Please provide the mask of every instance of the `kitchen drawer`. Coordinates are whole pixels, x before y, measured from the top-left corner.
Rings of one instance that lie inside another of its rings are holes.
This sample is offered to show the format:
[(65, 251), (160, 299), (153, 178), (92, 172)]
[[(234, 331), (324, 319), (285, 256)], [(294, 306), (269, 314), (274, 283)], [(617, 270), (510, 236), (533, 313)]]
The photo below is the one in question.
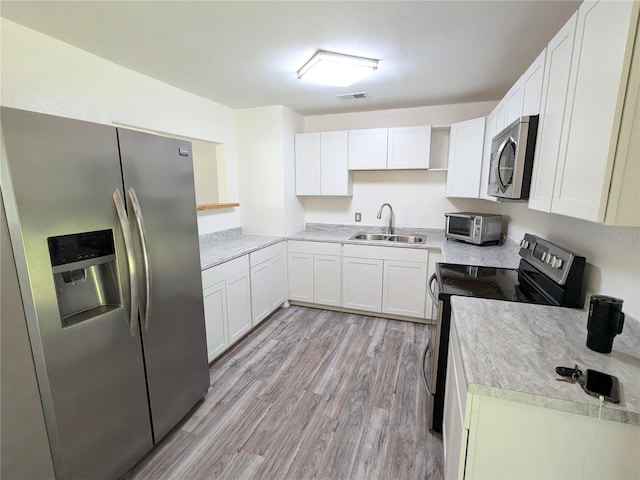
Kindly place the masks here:
[(251, 267), (258, 265), (276, 256), (284, 253), (284, 241), (272, 245), (264, 248), (263, 248), (249, 254), (249, 262)]
[(352, 245), (348, 244), (343, 246), (343, 255), (346, 257), (369, 258), (387, 260), (392, 260), (427, 263), (428, 259), (428, 249), (422, 249), (401, 248), (390, 246), (384, 246)]
[(293, 253), (304, 253), (341, 256), (341, 249), (342, 245), (338, 243), (317, 242), (311, 241), (301, 241), (289, 240), (287, 243), (288, 252)]
[(202, 277), (203, 289), (207, 288), (249, 269), (249, 255), (245, 255), (240, 257), (202, 271)]

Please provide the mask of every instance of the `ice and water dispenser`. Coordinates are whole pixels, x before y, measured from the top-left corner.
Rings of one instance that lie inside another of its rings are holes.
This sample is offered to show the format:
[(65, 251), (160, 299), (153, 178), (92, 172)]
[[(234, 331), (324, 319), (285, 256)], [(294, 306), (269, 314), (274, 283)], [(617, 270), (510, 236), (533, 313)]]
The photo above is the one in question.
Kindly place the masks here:
[(120, 307), (121, 301), (117, 272), (116, 258), (112, 230), (105, 230), (72, 234), (47, 238), (57, 297), (58, 305), (63, 327), (68, 327)]

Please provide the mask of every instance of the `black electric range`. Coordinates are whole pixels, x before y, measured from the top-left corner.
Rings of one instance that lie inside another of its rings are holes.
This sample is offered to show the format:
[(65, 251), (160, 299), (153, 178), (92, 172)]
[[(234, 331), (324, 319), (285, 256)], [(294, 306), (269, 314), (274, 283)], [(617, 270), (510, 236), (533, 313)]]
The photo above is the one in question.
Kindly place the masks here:
[(430, 430), (442, 432), (442, 421), (451, 313), (450, 297), (454, 295), (547, 305), (581, 308), (580, 299), (585, 262), (585, 258), (572, 252), (567, 249), (530, 234), (526, 234), (520, 245), (519, 255), (521, 259), (517, 269), (443, 263), (437, 263), (436, 272), (429, 281), (429, 292), (438, 309), (437, 322), (423, 356), (423, 368), (430, 364), (430, 372), (425, 372), (427, 388), (432, 397), (430, 404), (429, 423)]

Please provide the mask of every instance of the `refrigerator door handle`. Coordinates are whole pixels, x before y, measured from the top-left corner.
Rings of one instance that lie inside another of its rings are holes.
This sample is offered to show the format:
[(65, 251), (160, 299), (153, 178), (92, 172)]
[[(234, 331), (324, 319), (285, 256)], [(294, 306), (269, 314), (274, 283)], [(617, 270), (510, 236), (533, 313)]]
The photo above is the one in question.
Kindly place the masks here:
[(113, 194), (113, 199), (119, 219), (123, 234), (128, 265), (130, 288), (130, 314), (129, 331), (131, 336), (135, 336), (136, 332), (138, 301), (137, 278), (137, 270), (133, 247), (133, 240), (129, 224), (129, 219), (127, 215), (124, 202), (118, 187)]
[(146, 293), (145, 297), (144, 322), (144, 327), (146, 331), (149, 327), (150, 323), (151, 303), (151, 278), (148, 255), (148, 251), (146, 237), (146, 232), (141, 208), (135, 190), (131, 186), (128, 191), (128, 192), (133, 208), (140, 237), (142, 246), (142, 253), (144, 265), (145, 281)]

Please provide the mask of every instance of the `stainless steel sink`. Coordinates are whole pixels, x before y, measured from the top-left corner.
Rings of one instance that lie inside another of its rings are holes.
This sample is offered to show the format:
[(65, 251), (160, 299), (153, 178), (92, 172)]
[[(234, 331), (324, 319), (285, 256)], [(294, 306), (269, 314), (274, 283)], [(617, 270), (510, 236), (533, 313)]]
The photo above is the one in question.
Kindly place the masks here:
[(351, 239), (358, 240), (365, 240), (374, 241), (387, 240), (389, 236), (382, 234), (359, 233), (351, 237)]
[(388, 241), (400, 243), (425, 243), (425, 237), (420, 235), (400, 235), (394, 234), (390, 235), (380, 234), (372, 234), (363, 232), (359, 232), (350, 238), (352, 240), (379, 241), (383, 241), (384, 242)]
[(426, 237), (415, 235), (391, 235), (386, 239), (389, 241), (404, 243), (424, 243)]

